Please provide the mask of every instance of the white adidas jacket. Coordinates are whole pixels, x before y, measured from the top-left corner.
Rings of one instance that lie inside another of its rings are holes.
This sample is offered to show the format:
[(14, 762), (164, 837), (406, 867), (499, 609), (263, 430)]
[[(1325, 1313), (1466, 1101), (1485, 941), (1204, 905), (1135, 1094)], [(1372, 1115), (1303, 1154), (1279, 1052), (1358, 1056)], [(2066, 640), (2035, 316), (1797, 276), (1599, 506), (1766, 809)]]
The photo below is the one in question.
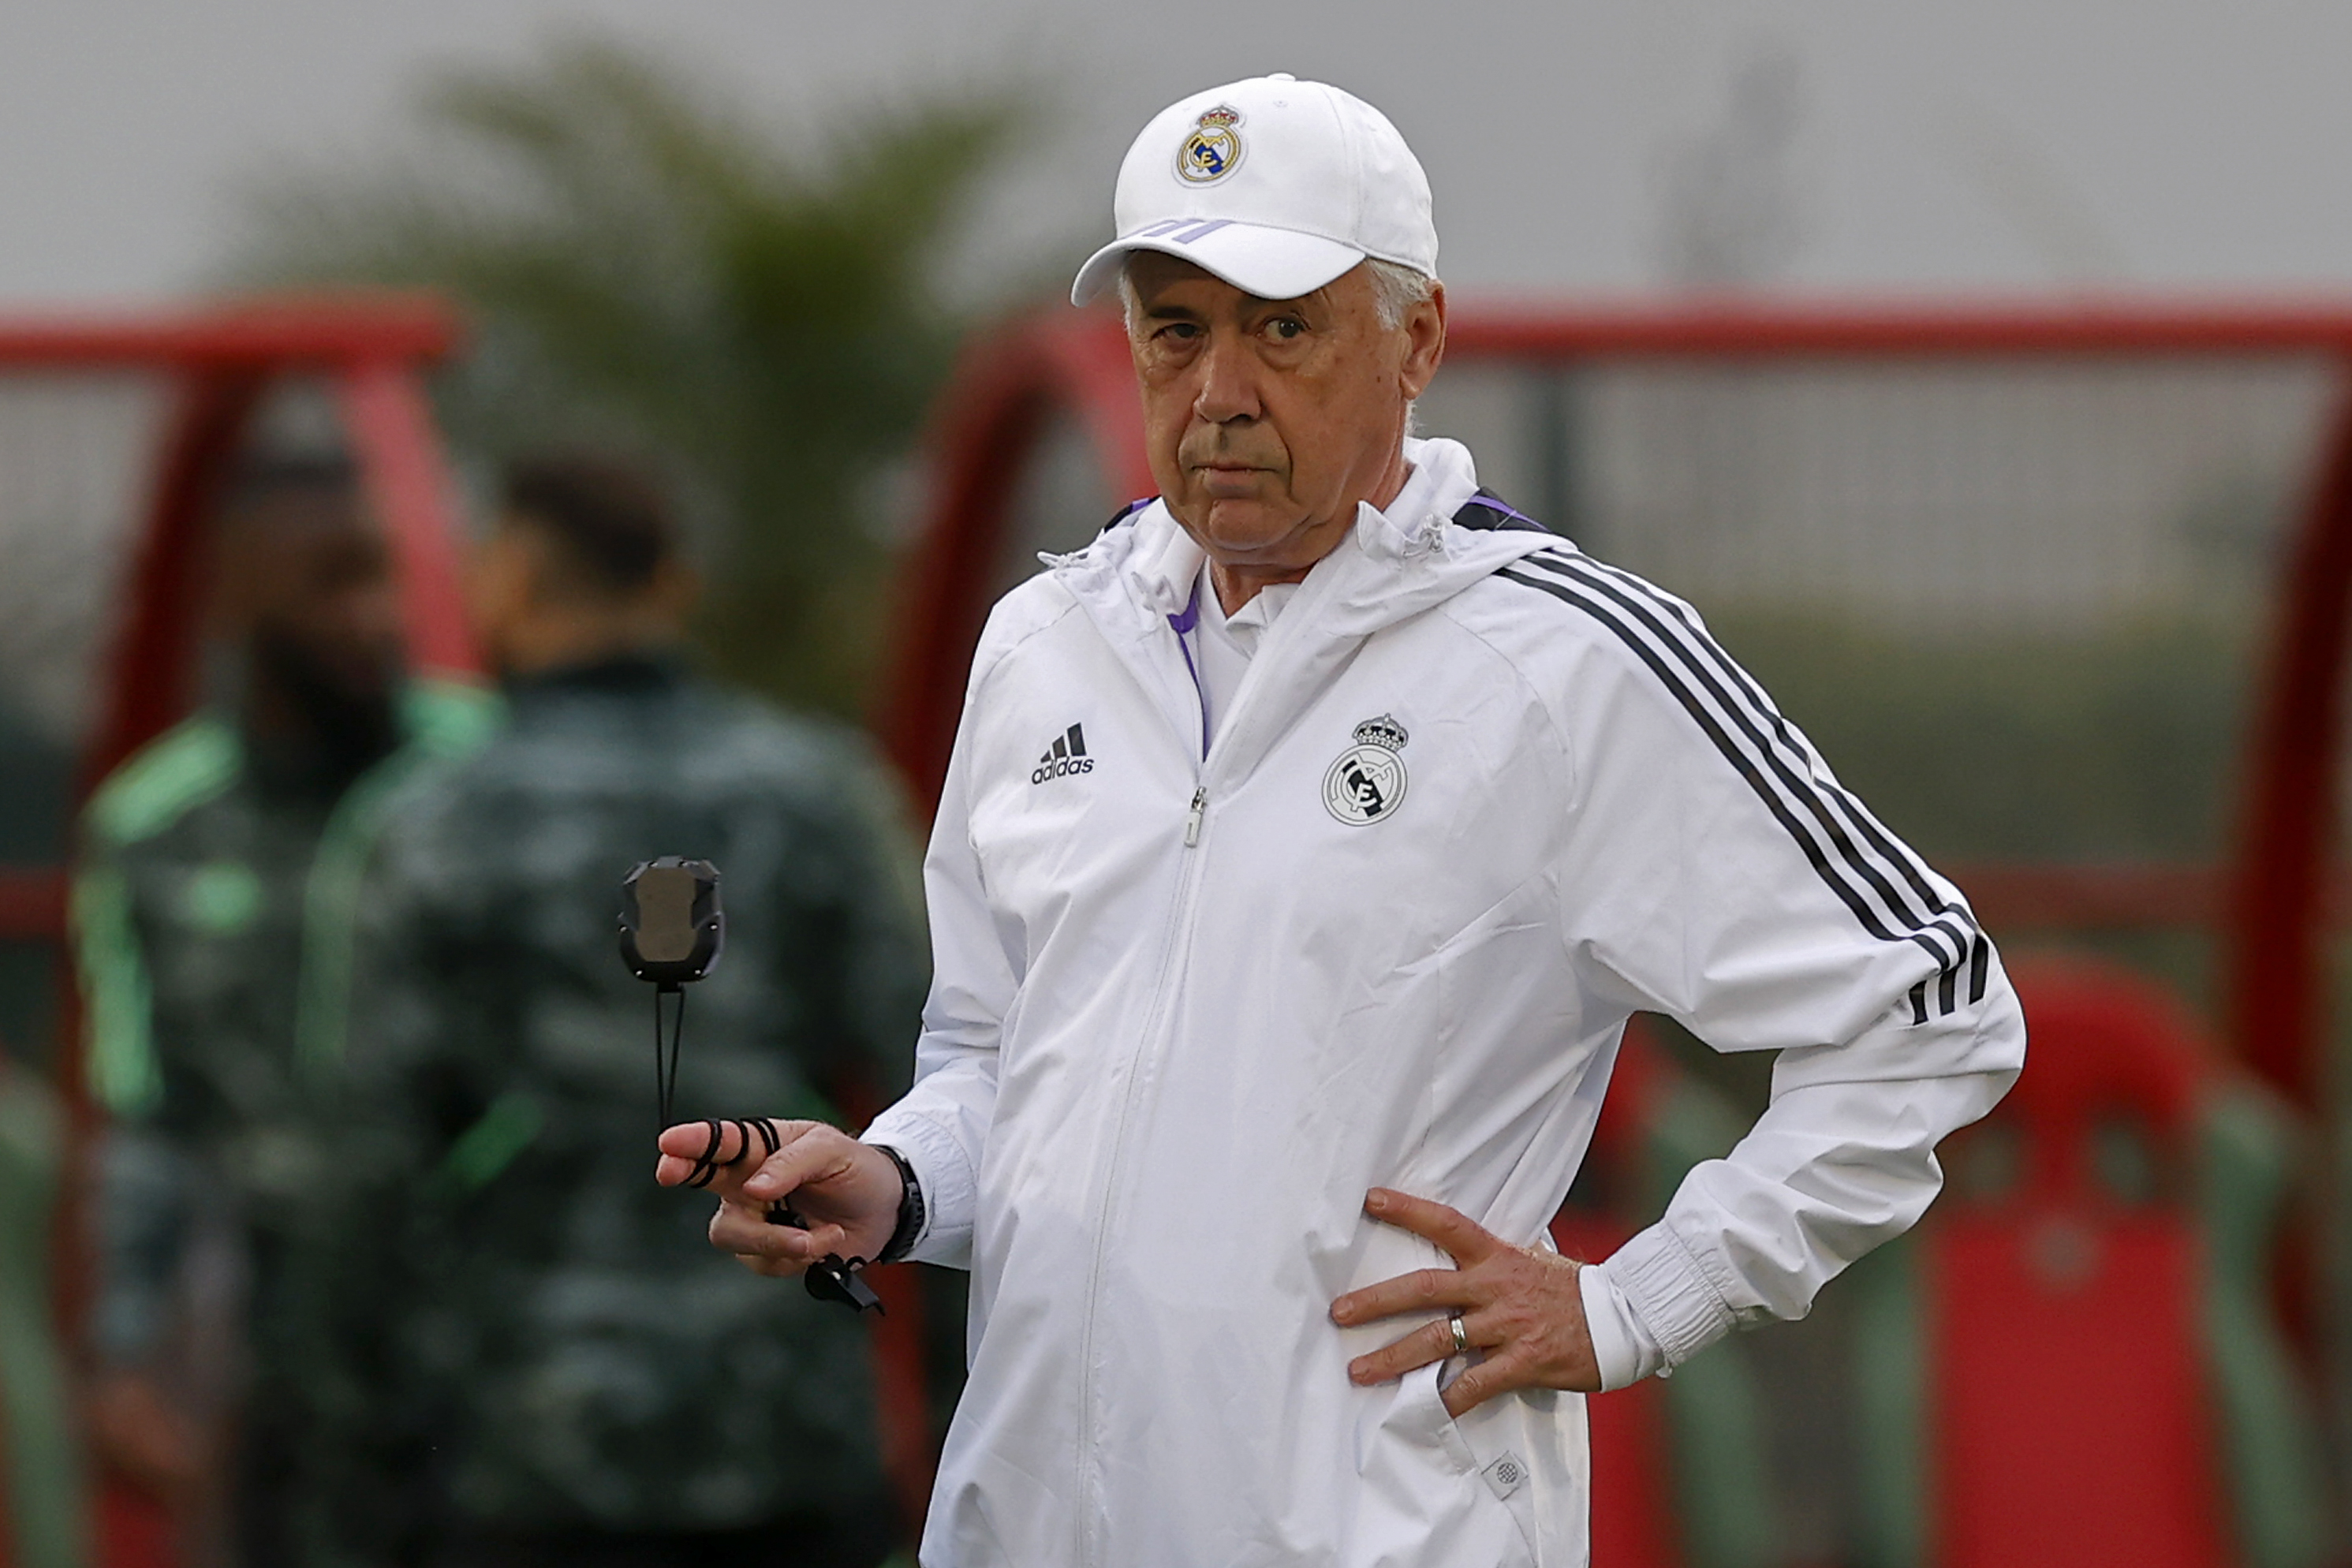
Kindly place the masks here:
[(1386, 514), (1369, 507), (1269, 628), (1204, 760), (1199, 698), (1170, 617), (1185, 608), (1202, 556), (1157, 502), (1006, 596), (982, 636), (926, 871), (937, 969), (912, 1091), (865, 1134), (907, 1156), (929, 1207), (917, 1258), (971, 1268), (971, 1378), (948, 1440), (921, 1556), (929, 1568), (1423, 1568), (1584, 1563), (1587, 1467), (1580, 1397), (1524, 1392), (1448, 1419), (1435, 1367), (1382, 1387), (1353, 1387), (1345, 1364), (1412, 1325), (1335, 1328), (1333, 1297), (1444, 1258), (1360, 1212), (1366, 1189), (1383, 1184), (1450, 1204), (1511, 1241), (1538, 1245), (1586, 1148), (1628, 1012), (1664, 1012), (1722, 1050), (1780, 1050), (1772, 1106), (1729, 1158), (1694, 1170), (1664, 1218), (1602, 1266), (1652, 1344), (1675, 1364), (1744, 1320), (1801, 1316), (1824, 1280), (1916, 1219), (1939, 1184), (1933, 1144), (1992, 1105), (2022, 1063), (2023, 1020), (1963, 900), (1870, 817), (1679, 602), (1477, 500), (1468, 453), (1451, 442), (1417, 442), (1414, 481)]

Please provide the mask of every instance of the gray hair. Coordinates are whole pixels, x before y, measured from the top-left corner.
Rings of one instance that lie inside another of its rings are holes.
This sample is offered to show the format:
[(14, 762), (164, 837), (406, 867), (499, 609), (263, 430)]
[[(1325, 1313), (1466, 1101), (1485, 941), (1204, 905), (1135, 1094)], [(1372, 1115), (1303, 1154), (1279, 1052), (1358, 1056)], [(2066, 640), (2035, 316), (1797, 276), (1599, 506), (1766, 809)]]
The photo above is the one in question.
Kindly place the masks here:
[[(1385, 330), (1400, 329), (1412, 309), (1433, 299), (1437, 279), (1409, 266), (1369, 257), (1363, 263), (1373, 287), (1376, 315)], [(1139, 298), (1124, 262), (1119, 271), (1118, 287), (1127, 324), (1131, 331), (1140, 313)]]
[(1412, 309), (1432, 300), (1437, 281), (1433, 277), (1402, 264), (1368, 257), (1365, 264), (1375, 291), (1375, 308), (1382, 326), (1392, 331), (1399, 328)]

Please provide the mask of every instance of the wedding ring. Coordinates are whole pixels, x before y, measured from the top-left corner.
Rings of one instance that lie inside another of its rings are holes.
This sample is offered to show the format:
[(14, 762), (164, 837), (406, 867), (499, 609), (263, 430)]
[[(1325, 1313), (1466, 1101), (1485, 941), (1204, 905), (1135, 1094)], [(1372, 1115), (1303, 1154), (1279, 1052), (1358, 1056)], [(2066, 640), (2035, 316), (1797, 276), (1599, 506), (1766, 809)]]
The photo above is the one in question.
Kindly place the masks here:
[(1471, 1348), (1462, 1315), (1457, 1311), (1449, 1315), (1448, 1321), (1451, 1332), (1454, 1355), (1465, 1355)]

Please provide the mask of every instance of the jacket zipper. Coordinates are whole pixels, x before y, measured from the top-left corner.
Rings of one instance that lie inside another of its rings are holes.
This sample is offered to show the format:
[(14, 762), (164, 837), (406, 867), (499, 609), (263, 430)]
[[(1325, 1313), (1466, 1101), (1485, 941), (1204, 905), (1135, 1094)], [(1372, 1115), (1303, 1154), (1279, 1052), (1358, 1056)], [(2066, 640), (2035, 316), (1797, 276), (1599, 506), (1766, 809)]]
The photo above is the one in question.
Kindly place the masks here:
[[(1129, 1077), (1112, 1130), (1112, 1142), (1099, 1201), (1080, 1344), (1081, 1367), (1080, 1423), (1076, 1450), (1078, 1564), (1097, 1563), (1092, 1525), (1096, 1489), (1089, 1476), (1095, 1449), (1095, 1342), (1112, 1215), (1123, 1175), (1129, 1124), (1140, 1096), (1147, 1063), (1156, 1058), (1169, 1014), (1171, 994), (1186, 963), (1200, 856), (1189, 853), (1180, 858), (1179, 880), (1151, 1009), (1129, 1063)], [(1192, 793), (1184, 841), (1187, 850), (1197, 848), (1206, 800), (1205, 785)]]
[[(1089, 1475), (1095, 1446), (1095, 1342), (1112, 1213), (1124, 1169), (1129, 1127), (1139, 1099), (1147, 1062), (1155, 1056), (1170, 1008), (1170, 994), (1186, 962), (1200, 857), (1188, 853), (1180, 858), (1179, 879), (1151, 1009), (1129, 1063), (1129, 1078), (1112, 1130), (1112, 1143), (1097, 1210), (1080, 1342), (1080, 1417), (1076, 1451), (1076, 1563), (1081, 1565), (1097, 1562), (1092, 1525), (1096, 1489)], [(1182, 618), (1169, 617), (1193, 681), (1202, 714), (1202, 762), (1208, 750), (1207, 694), (1184, 637), (1198, 612), (1198, 587)], [(1186, 851), (1197, 850), (1202, 831), (1207, 798), (1206, 785), (1198, 777), (1189, 804), (1182, 843)]]

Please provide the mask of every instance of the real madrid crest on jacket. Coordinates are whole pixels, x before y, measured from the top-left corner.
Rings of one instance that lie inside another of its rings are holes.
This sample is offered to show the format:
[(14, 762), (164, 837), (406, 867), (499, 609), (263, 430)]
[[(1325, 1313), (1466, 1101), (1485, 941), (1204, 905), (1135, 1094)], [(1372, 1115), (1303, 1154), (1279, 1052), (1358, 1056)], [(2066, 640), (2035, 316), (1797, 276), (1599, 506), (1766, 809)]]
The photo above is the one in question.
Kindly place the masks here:
[(1335, 761), (1324, 778), (1324, 802), (1337, 819), (1353, 825), (1365, 825), (1390, 816), (1402, 802), (1408, 782), (1402, 753), (1410, 736), (1391, 717), (1385, 714), (1355, 726), (1353, 745)]
[[(1972, 1073), (2015, 1067), (2016, 1005), (1962, 900), (1864, 813), (1679, 603), (1485, 499), (1463, 447), (1408, 441), (1411, 479), (1388, 508), (1360, 507), (1350, 532), (1257, 626), (1234, 686), (1212, 686), (1184, 639), (1204, 601), (1202, 550), (1156, 501), (1006, 596), (982, 637), (926, 870), (936, 973), (913, 1091), (864, 1135), (900, 1151), (921, 1182), (930, 1220), (912, 1256), (974, 1269), (974, 1355), (929, 1513), (924, 1560), (971, 1565), (1195, 1568), (1201, 1563), (1572, 1564), (1585, 1561), (1586, 1471), (1579, 1396), (1528, 1390), (1447, 1415), (1435, 1364), (1376, 1387), (1350, 1384), (1348, 1363), (1395, 1337), (1402, 1321), (1335, 1329), (1333, 1297), (1446, 1260), (1433, 1245), (1360, 1214), (1370, 1185), (1435, 1195), (1513, 1244), (1537, 1246), (1588, 1144), (1625, 1016), (1635, 1007), (1669, 1013), (1721, 1049), (1781, 1048), (1774, 1111), (1796, 1142), (1822, 1135), (1801, 1119), (1864, 1075), (1958, 1082), (1957, 1098), (1997, 1093)], [(1839, 1263), (1908, 1221), (1712, 1163), (1606, 1269), (1640, 1304), (1671, 1365), (1743, 1320), (1800, 1314)]]

